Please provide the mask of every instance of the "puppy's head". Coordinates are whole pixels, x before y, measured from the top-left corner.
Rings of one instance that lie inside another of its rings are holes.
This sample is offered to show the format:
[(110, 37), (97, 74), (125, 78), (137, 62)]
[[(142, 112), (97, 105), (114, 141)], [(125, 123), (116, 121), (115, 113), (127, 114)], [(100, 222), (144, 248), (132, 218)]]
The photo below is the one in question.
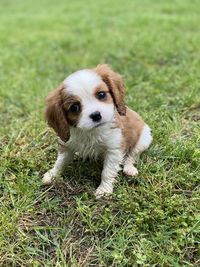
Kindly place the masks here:
[(49, 94), (47, 100), (46, 117), (49, 124), (61, 139), (66, 142), (69, 138), (69, 126), (85, 129), (90, 129), (100, 127), (105, 124), (112, 121), (116, 110), (121, 115), (125, 115), (126, 109), (124, 102), (124, 85), (121, 76), (112, 70), (106, 65), (99, 65), (94, 69), (81, 70), (74, 73), (67, 77), (59, 87)]

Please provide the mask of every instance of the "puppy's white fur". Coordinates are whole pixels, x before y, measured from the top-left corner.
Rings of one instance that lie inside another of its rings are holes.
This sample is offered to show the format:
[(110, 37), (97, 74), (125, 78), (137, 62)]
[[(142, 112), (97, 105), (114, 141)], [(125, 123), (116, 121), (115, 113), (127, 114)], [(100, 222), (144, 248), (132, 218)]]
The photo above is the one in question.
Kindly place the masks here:
[[(82, 109), (79, 120), (76, 126), (77, 127), (69, 126), (70, 135), (69, 139), (65, 142), (58, 137), (58, 141), (62, 148), (62, 150), (58, 152), (58, 157), (53, 168), (46, 173), (43, 178), (43, 182), (47, 184), (51, 183), (52, 179), (62, 172), (67, 163), (73, 160), (74, 154), (78, 152), (79, 156), (84, 159), (89, 158), (87, 157), (96, 159), (101, 155), (104, 159), (103, 170), (101, 176), (101, 182), (95, 193), (97, 198), (101, 196), (105, 193), (113, 193), (113, 183), (122, 164), (123, 166), (123, 172), (128, 175), (132, 176), (137, 175), (138, 171), (134, 165), (136, 161), (137, 156), (149, 147), (152, 141), (151, 131), (148, 125), (144, 124), (138, 115), (130, 110), (128, 110), (127, 119), (121, 120), (114, 103), (104, 103), (95, 98), (94, 92), (96, 87), (101, 85), (103, 78), (92, 70), (82, 70), (74, 73), (67, 77), (64, 81), (64, 89), (67, 94), (77, 96), (81, 99)], [(128, 150), (124, 149), (124, 145), (129, 147), (129, 141), (125, 141), (125, 139), (130, 140), (130, 131), (126, 131), (126, 127), (133, 127), (130, 123), (131, 119), (137, 127), (136, 132), (140, 132), (139, 137), (133, 148)], [(96, 111), (100, 111), (102, 118), (100, 124), (91, 120), (90, 114)], [(112, 71), (110, 75), (114, 73)], [(128, 123), (131, 125), (126, 125)]]
[(53, 178), (62, 172), (66, 164), (73, 160), (74, 153), (78, 152), (78, 155), (84, 160), (88, 158), (96, 159), (101, 155), (104, 159), (104, 163), (100, 186), (97, 188), (95, 195), (98, 197), (105, 193), (112, 193), (113, 189), (113, 185), (114, 179), (120, 169), (120, 165), (122, 161), (123, 157), (121, 150), (121, 143), (122, 137), (120, 128), (113, 128), (113, 121), (100, 127), (91, 129), (89, 131), (78, 128), (70, 127), (70, 138), (67, 143), (63, 143), (58, 137), (58, 142), (62, 144), (67, 149), (62, 153), (58, 153), (58, 157), (53, 168), (46, 173), (43, 178), (43, 182), (46, 184), (50, 184)]
[(113, 103), (111, 104), (104, 103), (97, 100), (94, 95), (94, 88), (95, 88), (100, 85), (102, 81), (100, 77), (93, 71), (89, 70), (81, 70), (72, 74), (64, 80), (65, 87), (67, 88), (66, 91), (69, 94), (73, 95), (77, 95), (81, 98), (82, 102), (83, 109), (81, 113), (81, 117), (77, 125), (77, 127), (81, 128), (82, 129), (88, 129), (93, 128), (95, 124), (89, 117), (89, 115), (93, 112), (97, 110), (101, 113), (102, 118), (101, 123), (110, 122), (112, 121), (114, 114), (114, 108)]
[(137, 169), (134, 165), (136, 163), (137, 159), (141, 153), (147, 149), (150, 145), (153, 139), (151, 134), (151, 130), (148, 125), (145, 125), (142, 131), (138, 141), (135, 146), (133, 150), (127, 158), (125, 158), (123, 166), (123, 172), (128, 175), (131, 176), (135, 176), (138, 174), (138, 170)]

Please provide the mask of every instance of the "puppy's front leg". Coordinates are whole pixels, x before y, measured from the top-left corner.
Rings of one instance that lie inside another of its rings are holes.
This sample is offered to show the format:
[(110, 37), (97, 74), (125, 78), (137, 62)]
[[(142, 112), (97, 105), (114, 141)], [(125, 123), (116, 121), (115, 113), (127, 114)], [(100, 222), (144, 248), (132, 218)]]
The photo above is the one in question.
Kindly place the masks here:
[(54, 178), (60, 174), (61, 174), (65, 167), (67, 163), (71, 162), (73, 159), (73, 152), (68, 148), (60, 144), (58, 146), (58, 154), (57, 159), (52, 169), (51, 169), (45, 173), (42, 180), (44, 184), (50, 184)]
[(95, 193), (96, 198), (100, 198), (103, 194), (109, 194), (113, 192), (113, 182), (114, 182), (118, 172), (120, 169), (120, 165), (122, 161), (122, 154), (120, 150), (118, 149), (111, 149), (107, 151), (104, 162), (103, 169), (101, 176), (101, 182)]

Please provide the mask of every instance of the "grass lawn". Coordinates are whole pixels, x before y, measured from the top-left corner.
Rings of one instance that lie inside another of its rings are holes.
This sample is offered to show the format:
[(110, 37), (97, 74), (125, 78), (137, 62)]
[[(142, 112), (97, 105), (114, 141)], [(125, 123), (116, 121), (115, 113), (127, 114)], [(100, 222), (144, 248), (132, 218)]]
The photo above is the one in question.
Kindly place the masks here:
[[(178, 0), (161, 1), (157, 0), (102, 0), (98, 1), (36, 0), (32, 1), (18, 0), (1, 0), (0, 7), (0, 196), (0, 266), (127, 266), (200, 266), (200, 196), (199, 192), (200, 170), (200, 1)], [(150, 149), (143, 155), (138, 163), (139, 175), (134, 179), (119, 174), (112, 198), (96, 200), (93, 193), (100, 181), (100, 167), (98, 163), (93, 164), (76, 162), (68, 167), (65, 175), (59, 178), (55, 184), (49, 187), (44, 187), (41, 182), (42, 174), (51, 167), (56, 157), (56, 142), (54, 133), (47, 127), (43, 117), (44, 101), (47, 94), (71, 72), (82, 68), (93, 67), (99, 63), (107, 63), (123, 75), (127, 90), (126, 101), (128, 105), (141, 114), (153, 130), (154, 141)]]

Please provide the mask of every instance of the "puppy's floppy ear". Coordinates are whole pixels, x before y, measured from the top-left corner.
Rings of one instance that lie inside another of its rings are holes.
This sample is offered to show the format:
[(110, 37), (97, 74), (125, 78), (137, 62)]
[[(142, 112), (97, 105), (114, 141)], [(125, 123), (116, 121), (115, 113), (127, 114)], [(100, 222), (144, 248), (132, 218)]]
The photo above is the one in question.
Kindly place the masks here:
[(108, 65), (104, 64), (100, 64), (94, 69), (97, 74), (101, 76), (102, 80), (105, 82), (109, 89), (110, 93), (112, 97), (117, 110), (120, 115), (122, 116), (126, 115), (126, 107), (124, 102), (124, 98), (125, 90), (123, 81), (121, 76), (117, 73), (112, 70)]
[(51, 91), (46, 100), (47, 105), (45, 113), (45, 116), (50, 127), (52, 127), (57, 134), (61, 139), (61, 140), (65, 142), (69, 140), (70, 134), (69, 128), (66, 118), (65, 120), (64, 112), (63, 108), (62, 95), (64, 88), (64, 84), (60, 84), (54, 91)]

